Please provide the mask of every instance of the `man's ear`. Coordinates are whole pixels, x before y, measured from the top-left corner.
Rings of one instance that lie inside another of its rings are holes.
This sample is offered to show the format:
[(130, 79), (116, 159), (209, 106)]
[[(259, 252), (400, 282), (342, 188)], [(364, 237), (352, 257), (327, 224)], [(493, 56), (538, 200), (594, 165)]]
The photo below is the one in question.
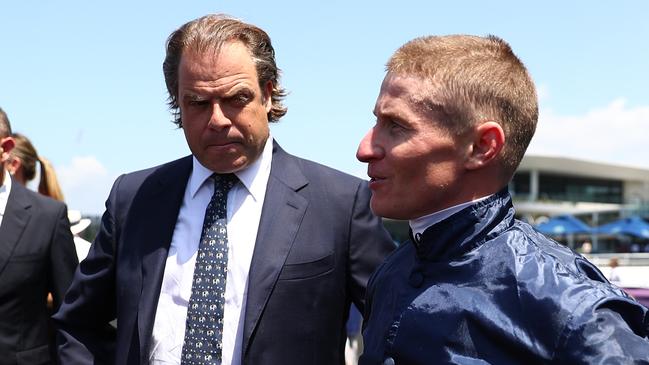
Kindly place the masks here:
[(272, 98), (273, 86), (271, 81), (268, 81), (265, 85), (263, 90), (262, 91), (262, 101), (264, 104), (267, 113), (271, 112), (272, 106)]
[(470, 154), (465, 164), (466, 168), (470, 170), (473, 170), (481, 168), (493, 162), (501, 152), (505, 142), (505, 135), (502, 127), (499, 123), (492, 121), (487, 121), (475, 127)]
[(6, 137), (4, 138), (0, 138), (0, 163), (4, 163), (9, 157), (9, 152), (13, 149), (15, 145), (15, 140), (11, 137)]

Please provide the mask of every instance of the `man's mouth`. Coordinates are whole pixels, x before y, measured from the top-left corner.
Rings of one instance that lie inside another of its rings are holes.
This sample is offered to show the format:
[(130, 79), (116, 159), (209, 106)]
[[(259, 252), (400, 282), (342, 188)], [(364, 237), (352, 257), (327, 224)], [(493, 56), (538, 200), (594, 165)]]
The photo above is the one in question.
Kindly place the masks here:
[(240, 144), (240, 142), (235, 140), (231, 140), (229, 141), (224, 141), (214, 142), (209, 144), (210, 147), (215, 147), (219, 148), (230, 147)]
[(386, 180), (386, 178), (384, 177), (373, 175), (369, 175), (368, 174), (369, 178), (370, 185), (375, 185), (382, 182)]

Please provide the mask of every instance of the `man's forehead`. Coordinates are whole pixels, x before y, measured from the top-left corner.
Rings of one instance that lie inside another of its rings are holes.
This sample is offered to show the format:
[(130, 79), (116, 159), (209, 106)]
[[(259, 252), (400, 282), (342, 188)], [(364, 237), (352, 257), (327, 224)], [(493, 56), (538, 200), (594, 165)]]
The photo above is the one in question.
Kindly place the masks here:
[(239, 62), (248, 58), (254, 65), (254, 59), (247, 45), (239, 40), (233, 40), (217, 44), (207, 44), (201, 43), (189, 45), (182, 51), (179, 62), (179, 66), (195, 63), (213, 64), (223, 62), (227, 62), (235, 58)]
[(435, 84), (430, 81), (417, 76), (396, 74), (388, 73), (385, 78), (381, 87), (381, 91), (374, 110), (375, 114), (381, 112), (388, 112), (392, 109), (400, 106), (407, 106), (413, 109), (424, 112), (435, 111), (443, 111), (443, 106), (436, 96), (438, 88)]
[(186, 87), (190, 89), (205, 87), (216, 88), (227, 88), (239, 85), (247, 85), (252, 87), (258, 83), (257, 71), (254, 62), (248, 50), (243, 43), (238, 41), (225, 44), (216, 55), (210, 51), (205, 52), (193, 51), (189, 51), (183, 52), (179, 67), (179, 85), (181, 89)]
[(249, 46), (244, 41), (233, 38), (220, 42), (207, 42), (209, 41), (191, 43), (186, 46), (181, 53), (181, 58), (189, 55), (203, 57), (207, 56), (212, 57), (216, 57), (222, 54), (227, 54), (234, 48), (240, 49), (247, 54), (252, 57), (252, 54)]

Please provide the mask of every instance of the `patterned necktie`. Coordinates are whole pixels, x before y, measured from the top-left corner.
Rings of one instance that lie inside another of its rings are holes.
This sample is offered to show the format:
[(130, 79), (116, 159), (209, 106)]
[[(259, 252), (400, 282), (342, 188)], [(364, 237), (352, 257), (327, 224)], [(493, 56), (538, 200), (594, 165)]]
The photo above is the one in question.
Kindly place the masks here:
[(238, 180), (234, 174), (218, 175), (214, 173), (214, 193), (206, 209), (202, 232), (194, 270), (192, 289), (187, 311), (186, 330), (182, 349), (181, 364), (185, 365), (196, 364), (221, 364), (223, 320), (227, 271), (227, 264), (228, 242), (226, 225), (227, 221), (226, 206), (228, 192)]

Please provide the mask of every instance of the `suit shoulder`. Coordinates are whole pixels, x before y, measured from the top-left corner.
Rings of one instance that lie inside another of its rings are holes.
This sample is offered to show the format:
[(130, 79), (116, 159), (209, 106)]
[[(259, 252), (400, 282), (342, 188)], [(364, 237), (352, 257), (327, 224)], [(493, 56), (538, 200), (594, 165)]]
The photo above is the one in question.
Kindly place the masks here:
[(32, 205), (37, 208), (37, 211), (45, 211), (49, 212), (54, 211), (66, 210), (66, 206), (65, 203), (31, 190), (23, 186), (18, 183), (14, 183), (11, 190), (16, 189), (16, 193), (20, 192), (23, 198), (29, 200)]
[(311, 181), (323, 181), (325, 182), (335, 180), (341, 183), (357, 186), (365, 181), (360, 178), (352, 175), (322, 164), (306, 159), (294, 156), (292, 156), (297, 162), (300, 165), (303, 172)]
[(182, 172), (187, 172), (191, 171), (192, 165), (192, 160), (191, 155), (176, 160), (152, 167), (123, 174), (117, 178), (113, 186), (113, 190), (118, 189), (121, 191), (135, 191), (150, 177), (156, 176), (161, 177), (165, 177), (180, 176)]
[(191, 171), (192, 165), (192, 155), (156, 166), (145, 169), (127, 173), (120, 175), (114, 182), (108, 198), (106, 202), (108, 208), (109, 204), (116, 207), (122, 207), (126, 208), (130, 206), (133, 200), (137, 196), (142, 192), (154, 190), (165, 184), (184, 177), (185, 182)]
[(322, 164), (300, 157), (291, 154), (282, 149), (276, 141), (274, 141), (271, 175), (277, 178), (292, 187), (298, 189), (304, 186), (308, 185), (326, 190), (330, 188), (337, 191), (341, 187), (346, 191), (358, 191), (359, 186), (363, 185), (363, 180), (359, 178)]

